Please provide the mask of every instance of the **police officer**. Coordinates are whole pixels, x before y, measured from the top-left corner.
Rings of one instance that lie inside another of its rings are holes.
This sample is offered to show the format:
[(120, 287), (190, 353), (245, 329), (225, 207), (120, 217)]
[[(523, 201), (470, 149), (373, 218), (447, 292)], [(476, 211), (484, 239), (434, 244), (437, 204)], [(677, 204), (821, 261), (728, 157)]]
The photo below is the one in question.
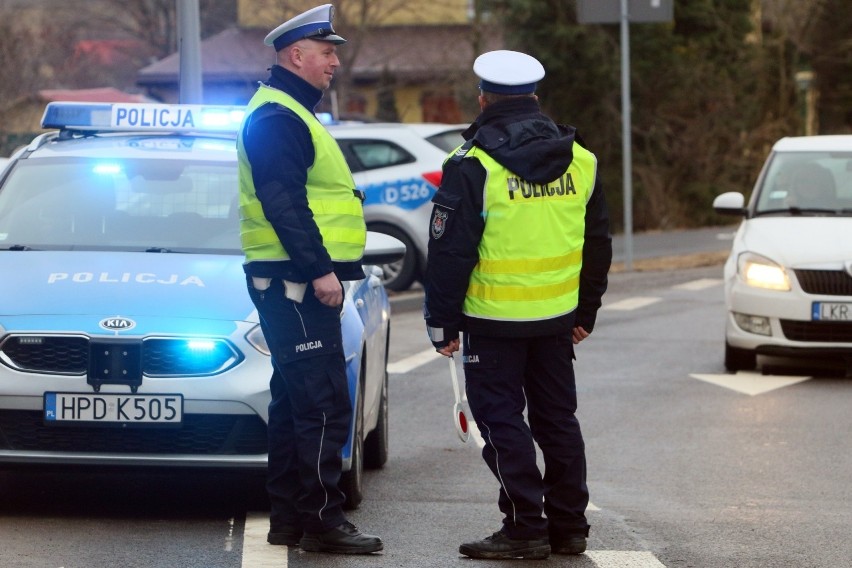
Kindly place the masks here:
[(360, 533), (343, 515), (344, 494), (337, 488), (341, 472), (341, 449), (347, 440), (352, 414), (343, 354), (340, 316), (343, 297), (342, 281), (365, 278), (361, 263), (366, 234), (361, 201), (354, 191), (355, 184), (338, 145), (313, 114), (340, 63), (335, 48), (346, 41), (332, 29), (333, 5), (325, 4), (292, 18), (268, 34), (264, 43), (275, 48), (277, 63), (249, 103), (238, 139), (240, 202), (240, 227), (249, 294), (258, 311), (262, 330), (270, 349), (273, 368), (268, 424), (269, 456), (267, 487), (271, 504), (269, 543), (281, 545), (300, 545), (303, 550), (355, 554), (376, 552), (384, 548), (380, 538)]
[[(474, 558), (547, 558), (550, 553), (577, 554), (585, 551), (589, 527), (584, 512), (588, 503), (584, 442), (576, 416), (577, 398), (573, 368), (574, 346), (591, 333), (606, 285), (612, 253), (607, 208), (597, 174), (597, 162), (573, 127), (557, 124), (542, 113), (534, 90), (545, 71), (535, 57), (502, 49), (478, 56), (472, 69), (479, 78), (481, 114), (464, 134), (466, 142), (445, 161), (441, 187), (434, 197), (426, 273), (424, 314), (431, 341), (439, 352), (449, 357), (459, 349), (460, 330), (464, 332), (462, 351), (469, 405), (485, 441), (482, 456), (500, 484), (498, 504), (503, 515), (502, 528), (487, 538), (462, 544), (459, 553)], [(535, 442), (542, 449), (545, 468), (544, 477), (536, 465)], [(527, 405), (529, 425), (523, 417)]]

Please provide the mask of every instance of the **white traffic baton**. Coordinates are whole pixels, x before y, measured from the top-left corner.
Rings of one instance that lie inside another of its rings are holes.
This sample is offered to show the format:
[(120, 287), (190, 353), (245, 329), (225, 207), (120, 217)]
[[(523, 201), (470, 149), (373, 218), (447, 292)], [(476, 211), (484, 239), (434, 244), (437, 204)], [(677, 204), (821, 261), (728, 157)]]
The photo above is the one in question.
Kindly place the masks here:
[(454, 359), (451, 354), (448, 358), (450, 369), (450, 373), (453, 389), (455, 402), (453, 408), (453, 418), (456, 431), (461, 441), (466, 443), (470, 436), (468, 416), (465, 411), (461, 396), (456, 367)]

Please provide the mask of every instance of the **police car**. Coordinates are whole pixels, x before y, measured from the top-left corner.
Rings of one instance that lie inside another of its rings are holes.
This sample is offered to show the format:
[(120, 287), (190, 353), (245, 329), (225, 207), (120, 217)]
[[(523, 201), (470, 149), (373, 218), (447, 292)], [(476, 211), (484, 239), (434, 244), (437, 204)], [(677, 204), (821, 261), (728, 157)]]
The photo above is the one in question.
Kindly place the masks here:
[[(239, 236), (235, 135), (242, 109), (195, 106), (50, 103), (42, 125), (51, 130), (16, 152), (0, 178), (0, 375), (0, 464), (73, 464), (265, 468), (267, 410), (271, 364), (257, 314), (247, 292)], [(377, 264), (396, 260), (405, 253), (400, 242), (379, 233), (368, 233), (363, 281), (347, 282), (341, 320), (353, 417), (350, 438), (343, 452), (343, 484), (349, 508), (360, 502), (362, 467), (381, 467), (387, 458), (389, 304)]]
[(724, 267), (725, 297), (727, 312), (725, 339), (725, 366), (731, 371), (756, 369), (759, 356), (807, 359), (809, 366), (818, 361), (852, 369), (852, 135), (783, 138), (774, 145), (758, 179), (747, 206), (743, 194), (731, 191), (714, 199), (713, 207), (718, 213), (744, 216), (735, 236), (731, 253)]
[(449, 153), (464, 142), (461, 133), (468, 125), (452, 124), (343, 123), (329, 125), (328, 129), (340, 145), (358, 187), (365, 193), (364, 212), (368, 228), (393, 236), (405, 243), (407, 252), (404, 258), (394, 263), (383, 265), (384, 283), (387, 288), (396, 291), (407, 290), (422, 274), (426, 260), (429, 222), (432, 208), (431, 199), (440, 184), (443, 162)]

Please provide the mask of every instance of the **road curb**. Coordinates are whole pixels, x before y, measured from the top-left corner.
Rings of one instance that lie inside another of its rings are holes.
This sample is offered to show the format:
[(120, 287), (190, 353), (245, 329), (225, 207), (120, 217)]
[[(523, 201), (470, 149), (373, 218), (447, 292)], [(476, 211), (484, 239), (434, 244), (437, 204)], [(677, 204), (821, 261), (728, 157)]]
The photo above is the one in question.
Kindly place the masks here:
[(422, 289), (403, 292), (395, 292), (390, 295), (389, 299), (391, 306), (391, 314), (396, 313), (422, 310), (424, 298), (424, 293)]

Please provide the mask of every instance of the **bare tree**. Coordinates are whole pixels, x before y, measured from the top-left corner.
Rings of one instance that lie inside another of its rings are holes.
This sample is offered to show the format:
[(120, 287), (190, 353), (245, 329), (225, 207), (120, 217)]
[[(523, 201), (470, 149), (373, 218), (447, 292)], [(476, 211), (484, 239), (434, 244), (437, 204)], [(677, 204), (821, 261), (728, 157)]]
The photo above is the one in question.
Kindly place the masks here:
[(0, 6), (0, 112), (19, 97), (32, 94), (36, 89), (48, 87), (55, 83), (62, 63), (67, 56), (67, 47), (71, 39), (72, 32), (60, 22), (41, 17), (39, 12), (28, 9), (27, 5)]

